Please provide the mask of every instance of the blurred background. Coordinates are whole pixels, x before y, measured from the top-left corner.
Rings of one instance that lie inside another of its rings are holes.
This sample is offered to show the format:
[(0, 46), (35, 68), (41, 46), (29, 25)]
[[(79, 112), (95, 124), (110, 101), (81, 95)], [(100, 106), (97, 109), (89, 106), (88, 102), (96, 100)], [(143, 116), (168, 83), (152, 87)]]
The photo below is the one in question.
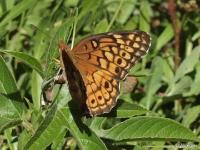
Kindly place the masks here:
[[(30, 0), (0, 0), (0, 102), (0, 149), (95, 149), (110, 149), (114, 148), (121, 149), (141, 149), (149, 145), (162, 148), (167, 145), (173, 145), (177, 146), (177, 142), (169, 142), (172, 138), (173, 140), (198, 141), (195, 137), (200, 135), (200, 65), (199, 57), (200, 53), (200, 0), (194, 0), (114, 0), (44, 0), (40, 1)], [(130, 71), (129, 75), (133, 77), (130, 82), (125, 82), (125, 87), (129, 86), (128, 92), (125, 88), (122, 89), (118, 106), (112, 112), (101, 117), (91, 118), (83, 117), (75, 120), (71, 107), (74, 108), (75, 114), (79, 114), (76, 107), (68, 104), (71, 98), (66, 86), (59, 86), (47, 87), (45, 86), (55, 76), (60, 66), (55, 59), (59, 59), (58, 45), (59, 41), (64, 40), (69, 46), (73, 46), (86, 36), (112, 31), (130, 31), (138, 29), (147, 32), (151, 35), (152, 43), (148, 54), (134, 67)], [(48, 105), (44, 102), (42, 92), (51, 100)], [(134, 126), (136, 121), (141, 121), (138, 126)], [(149, 127), (153, 127), (157, 123), (161, 123), (153, 129)], [(126, 128), (130, 131), (127, 133), (122, 129)], [(143, 126), (147, 121), (149, 124), (143, 128)], [(121, 129), (116, 128), (120, 124), (122, 125)], [(167, 130), (164, 125), (169, 125)], [(138, 133), (134, 132), (138, 129)]]

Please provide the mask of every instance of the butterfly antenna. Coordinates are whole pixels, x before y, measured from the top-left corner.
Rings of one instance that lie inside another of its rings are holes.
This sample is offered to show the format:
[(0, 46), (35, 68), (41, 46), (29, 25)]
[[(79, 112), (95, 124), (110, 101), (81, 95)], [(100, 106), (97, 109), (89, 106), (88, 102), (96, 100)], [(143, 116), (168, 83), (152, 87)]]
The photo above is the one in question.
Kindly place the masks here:
[(59, 42), (59, 51), (63, 51), (70, 50), (70, 47), (66, 44), (65, 44), (63, 40)]

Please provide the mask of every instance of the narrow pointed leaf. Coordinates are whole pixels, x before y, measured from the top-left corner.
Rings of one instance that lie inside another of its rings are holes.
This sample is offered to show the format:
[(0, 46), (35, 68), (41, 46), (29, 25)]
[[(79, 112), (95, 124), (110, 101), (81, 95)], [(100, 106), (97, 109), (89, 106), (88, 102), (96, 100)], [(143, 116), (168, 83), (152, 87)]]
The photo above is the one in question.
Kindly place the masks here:
[(195, 48), (188, 57), (186, 57), (177, 70), (175, 76), (175, 82), (180, 79), (188, 73), (194, 70), (195, 65), (199, 62), (200, 48), (200, 46), (199, 46)]
[(15, 81), (5, 62), (1, 56), (0, 57), (0, 115), (0, 131), (4, 129), (19, 123), (20, 121), (21, 123), (21, 116), (23, 111), (25, 111), (25, 108), (23, 103), (22, 103), (20, 95)]
[(11, 10), (2, 21), (1, 20), (0, 27), (1, 27), (8, 23), (13, 19), (19, 15), (23, 13), (25, 13), (23, 12), (29, 8), (33, 7), (37, 1), (31, 0), (23, 0), (21, 1), (11, 9)]
[(27, 65), (38, 72), (41, 76), (42, 78), (43, 76), (43, 69), (39, 61), (35, 58), (25, 53), (21, 52), (6, 50), (2, 51), (1, 52), (11, 55), (27, 64)]
[(121, 106), (117, 107), (116, 112), (117, 116), (115, 117), (120, 118), (128, 118), (133, 116), (140, 115), (144, 114), (148, 112), (148, 110), (142, 107), (137, 104), (133, 104), (125, 102), (125, 103), (120, 104), (120, 105)]

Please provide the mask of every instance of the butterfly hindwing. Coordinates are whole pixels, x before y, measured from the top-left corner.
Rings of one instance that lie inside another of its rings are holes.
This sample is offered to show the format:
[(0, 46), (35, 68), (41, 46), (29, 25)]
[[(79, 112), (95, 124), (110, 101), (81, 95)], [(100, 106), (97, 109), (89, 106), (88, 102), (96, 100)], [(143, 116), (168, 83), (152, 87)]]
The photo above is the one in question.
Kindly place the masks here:
[(92, 74), (93, 75), (88, 75), (87, 78), (86, 84), (87, 98), (86, 103), (89, 109), (91, 115), (94, 116), (104, 113), (109, 112), (112, 108), (112, 107), (116, 105), (116, 101), (117, 97), (119, 94), (119, 81), (113, 78), (101, 71), (97, 71)]

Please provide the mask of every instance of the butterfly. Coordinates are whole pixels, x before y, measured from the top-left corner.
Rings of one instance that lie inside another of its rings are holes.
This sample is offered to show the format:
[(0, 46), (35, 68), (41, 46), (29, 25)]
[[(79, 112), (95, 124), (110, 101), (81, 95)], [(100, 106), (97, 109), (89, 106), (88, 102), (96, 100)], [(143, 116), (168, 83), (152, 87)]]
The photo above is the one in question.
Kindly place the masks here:
[(148, 33), (142, 31), (136, 30), (137, 31), (113, 32), (108, 32), (90, 36), (80, 41), (73, 49), (69, 49), (67, 45), (63, 42), (59, 43), (60, 58), (61, 62), (61, 66), (64, 71), (64, 78), (68, 83), (69, 89), (73, 99), (78, 100), (82, 104), (86, 106), (91, 116), (94, 116), (110, 112), (112, 108), (116, 105), (118, 97), (120, 93), (120, 81), (125, 79), (130, 69), (141, 57), (147, 53), (151, 43), (151, 39)]

